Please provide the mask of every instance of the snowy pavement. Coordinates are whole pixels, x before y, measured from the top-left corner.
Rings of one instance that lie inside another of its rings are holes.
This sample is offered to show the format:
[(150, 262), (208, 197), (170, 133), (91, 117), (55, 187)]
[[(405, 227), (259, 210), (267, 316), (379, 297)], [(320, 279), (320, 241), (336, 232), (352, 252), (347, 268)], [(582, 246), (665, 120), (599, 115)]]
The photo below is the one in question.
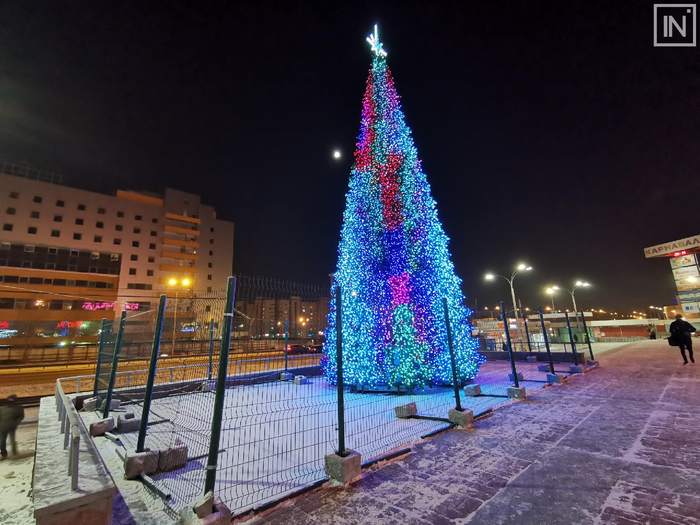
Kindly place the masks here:
[(700, 364), (683, 366), (679, 355), (663, 341), (644, 341), (600, 356), (601, 367), (587, 374), (573, 377), (567, 384), (530, 392), (529, 401), (510, 404), (477, 423), (473, 431), (450, 430), (417, 444), (409, 455), (370, 468), (350, 489), (332, 489), (325, 486), (297, 496), (253, 518), (253, 522), (271, 524), (474, 524), (700, 524)]
[(25, 422), (19, 426), (16, 432), (16, 438), (18, 449), (18, 456), (11, 456), (4, 460), (0, 461), (0, 523), (4, 525), (29, 525), (35, 523), (31, 498), (31, 479), (33, 467), (35, 440), (37, 427), (36, 420), (38, 411), (36, 407), (25, 409)]

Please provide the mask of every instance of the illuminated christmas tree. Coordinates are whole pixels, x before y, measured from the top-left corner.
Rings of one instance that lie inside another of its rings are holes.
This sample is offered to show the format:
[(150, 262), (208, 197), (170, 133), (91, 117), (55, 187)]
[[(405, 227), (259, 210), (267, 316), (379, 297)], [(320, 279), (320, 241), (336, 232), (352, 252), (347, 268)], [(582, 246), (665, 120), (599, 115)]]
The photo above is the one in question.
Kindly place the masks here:
[[(448, 239), (442, 228), (426, 176), (422, 170), (409, 128), (406, 123), (376, 26), (374, 33), (367, 39), (372, 48), (373, 58), (363, 101), (361, 126), (347, 195), (332, 296), (339, 284), (342, 293), (344, 383), (364, 388), (410, 389), (452, 383), (450, 361), (442, 298), (447, 298), (459, 379), (464, 382), (475, 377), (483, 358), (476, 352), (477, 342), (471, 337), (470, 312), (464, 305), (460, 279), (456, 276), (448, 248)], [(323, 361), (325, 374), (332, 383), (336, 381), (336, 307), (331, 299)]]

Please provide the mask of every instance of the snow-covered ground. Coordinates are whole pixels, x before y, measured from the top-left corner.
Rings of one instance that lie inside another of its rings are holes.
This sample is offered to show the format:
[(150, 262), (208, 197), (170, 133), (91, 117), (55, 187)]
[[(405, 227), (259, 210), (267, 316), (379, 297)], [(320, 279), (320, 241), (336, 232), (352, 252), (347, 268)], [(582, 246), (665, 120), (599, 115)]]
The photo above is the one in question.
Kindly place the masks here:
[[(284, 382), (238, 386), (227, 389), (218, 463), (216, 491), (236, 514), (285, 496), (303, 487), (325, 479), (324, 457), (338, 448), (336, 389), (321, 378), (313, 378), (307, 386)], [(454, 407), (454, 391), (448, 388), (418, 394), (398, 395), (345, 393), (346, 447), (361, 453), (366, 462), (419, 440), (425, 435), (449, 427), (445, 421), (395, 418), (395, 406), (415, 402), (420, 415), (446, 418), (449, 409)], [(154, 476), (159, 489), (173, 496), (169, 504), (178, 509), (201, 495), (204, 484), (204, 473), (214, 399), (212, 391), (157, 399), (153, 401), (150, 422), (159, 422), (150, 426), (146, 447), (161, 448), (181, 441), (187, 444), (190, 461), (183, 469)], [(485, 394), (505, 395), (508, 385), (509, 362), (489, 362), (483, 366), (477, 379)], [(510, 401), (502, 397), (467, 398), (462, 393), (461, 404), (477, 415)], [(538, 371), (535, 364), (518, 363), (518, 369), (524, 373), (526, 380), (522, 385), (530, 389), (542, 388), (546, 374)], [(121, 436), (126, 448), (135, 448), (137, 432)], [(133, 406), (137, 415), (140, 407)]]

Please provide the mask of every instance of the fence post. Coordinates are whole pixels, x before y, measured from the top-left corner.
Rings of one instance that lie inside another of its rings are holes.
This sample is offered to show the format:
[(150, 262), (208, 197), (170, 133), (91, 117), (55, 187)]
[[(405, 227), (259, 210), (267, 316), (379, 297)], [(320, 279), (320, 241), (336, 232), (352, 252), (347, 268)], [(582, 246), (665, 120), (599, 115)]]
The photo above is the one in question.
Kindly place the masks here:
[(547, 353), (549, 364), (551, 374), (555, 374), (553, 360), (549, 343), (548, 335), (547, 333), (542, 310), (540, 310), (539, 314), (541, 326), (545, 348)]
[(109, 415), (110, 406), (112, 399), (113, 391), (116, 380), (116, 371), (117, 371), (119, 355), (122, 343), (122, 339), (126, 321), (126, 309), (121, 314), (117, 336), (114, 347), (112, 362), (112, 367), (110, 373), (110, 379), (103, 412), (103, 418), (107, 418)]
[(228, 364), (236, 289), (236, 277), (230, 276), (228, 280), (226, 301), (223, 322), (222, 336), (214, 405), (210, 440), (206, 471), (204, 493), (214, 490), (215, 486), (223, 412), (225, 397), (226, 382), (228, 371)]
[(531, 346), (529, 329), (528, 324), (527, 315), (524, 310), (521, 309), (521, 311), (523, 316), (524, 326), (526, 337), (527, 344), (529, 353), (533, 351)]
[(337, 455), (341, 457), (347, 456), (345, 444), (345, 429), (344, 406), (344, 389), (343, 366), (343, 360), (342, 315), (342, 296), (340, 284), (336, 282), (335, 298), (336, 316), (336, 353), (337, 375), (337, 402), (338, 424), (338, 437), (339, 449)]
[(572, 349), (573, 357), (574, 361), (574, 365), (578, 366), (578, 357), (576, 347), (574, 340), (568, 312), (564, 312), (565, 316), (566, 323)]
[(448, 307), (448, 302), (446, 297), (443, 297), (443, 306), (448, 343), (453, 381), (453, 385), (455, 400), (455, 409), (459, 411), (463, 411), (461, 404), (460, 393), (460, 388), (458, 378), (456, 360), (453, 343), (452, 333)]
[(506, 338), (506, 342), (509, 355), (513, 378), (515, 388), (519, 388), (519, 381), (514, 359), (512, 348), (512, 344), (509, 330), (508, 323), (507, 313), (504, 306), (503, 302), (501, 300), (500, 305), (500, 309), (502, 313), (505, 334)]
[(209, 349), (208, 372), (208, 380), (211, 381), (212, 375), (214, 345), (215, 347), (214, 338), (215, 329), (214, 326), (214, 320), (212, 317), (209, 324)]
[(96, 361), (95, 378), (93, 392), (93, 396), (97, 397), (98, 390), (99, 384), (99, 379), (101, 364), (101, 359), (103, 351), (104, 346), (106, 341), (106, 328), (108, 322), (106, 318), (102, 318), (100, 326), (100, 336), (97, 351)]
[(593, 352), (588, 330), (584, 312), (582, 310), (581, 315), (583, 328), (585, 333), (586, 341), (588, 347), (591, 360), (591, 361), (595, 361)]
[(152, 346), (144, 400), (136, 448), (136, 452), (143, 452), (144, 448), (154, 383), (156, 374), (157, 362), (159, 354), (163, 321), (166, 304), (166, 295), (162, 294), (160, 297)]
[(288, 339), (289, 335), (288, 333), (289, 321), (287, 318), (284, 323), (284, 368), (286, 373), (288, 370)]

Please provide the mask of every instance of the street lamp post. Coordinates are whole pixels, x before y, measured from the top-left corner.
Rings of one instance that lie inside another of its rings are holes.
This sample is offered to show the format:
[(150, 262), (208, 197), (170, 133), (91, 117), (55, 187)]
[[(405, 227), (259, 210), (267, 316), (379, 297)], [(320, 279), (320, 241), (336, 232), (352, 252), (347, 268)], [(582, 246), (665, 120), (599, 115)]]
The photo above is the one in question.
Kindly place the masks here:
[(578, 288), (588, 288), (592, 285), (586, 281), (577, 280), (574, 284), (573, 288), (568, 291), (571, 297), (572, 301), (574, 314), (578, 313), (575, 297), (575, 293)]
[(175, 353), (176, 335), (177, 321), (178, 301), (180, 289), (188, 289), (191, 285), (191, 280), (186, 277), (180, 280), (171, 277), (167, 282), (168, 287), (175, 290), (175, 295), (173, 319), (172, 342), (172, 354), (174, 357)]
[[(509, 277), (504, 276), (499, 274), (487, 273), (484, 277), (486, 281), (494, 281), (497, 277), (505, 280), (509, 285), (514, 312), (514, 316), (517, 322), (518, 316), (518, 310), (514, 286), (514, 282), (517, 275), (520, 273), (532, 271), (533, 267), (524, 263), (519, 263)], [(505, 317), (505, 312), (502, 313)]]
[(552, 308), (552, 312), (556, 311), (555, 310), (555, 306), (554, 297), (556, 294), (560, 289), (557, 285), (554, 285), (547, 287), (545, 291), (547, 295), (551, 297)]

